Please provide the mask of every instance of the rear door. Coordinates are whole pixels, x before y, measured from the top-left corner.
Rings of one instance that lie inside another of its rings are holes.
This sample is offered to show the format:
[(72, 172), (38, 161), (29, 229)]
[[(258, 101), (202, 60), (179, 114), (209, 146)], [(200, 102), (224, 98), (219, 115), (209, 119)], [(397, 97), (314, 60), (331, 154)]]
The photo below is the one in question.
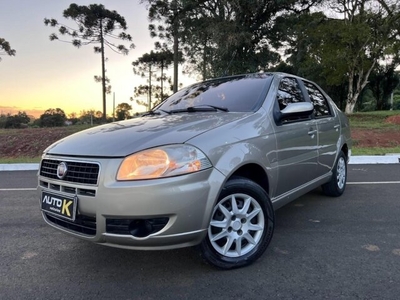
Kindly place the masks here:
[(333, 167), (337, 156), (338, 146), (337, 144), (340, 136), (340, 121), (337, 115), (330, 106), (327, 99), (319, 88), (314, 84), (307, 81), (302, 81), (310, 99), (314, 106), (314, 115), (318, 132), (318, 160), (317, 177), (321, 176), (329, 172)]
[[(278, 176), (276, 191), (276, 197), (305, 184), (315, 178), (315, 174), (317, 167), (317, 158), (318, 154), (317, 147), (318, 143), (317, 138), (317, 127), (315, 121), (309, 117), (297, 118), (289, 120), (285, 120), (276, 125), (275, 131), (277, 144)], [(300, 84), (297, 78), (287, 77), (282, 78), (278, 89), (275, 106), (275, 110), (282, 110), (292, 103), (307, 101)]]

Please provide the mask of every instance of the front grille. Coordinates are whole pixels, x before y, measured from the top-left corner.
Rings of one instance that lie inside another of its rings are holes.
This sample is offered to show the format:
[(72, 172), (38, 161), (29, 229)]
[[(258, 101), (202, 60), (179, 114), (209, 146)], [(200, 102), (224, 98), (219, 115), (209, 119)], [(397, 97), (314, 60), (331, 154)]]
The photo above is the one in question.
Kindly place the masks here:
[[(99, 165), (95, 163), (78, 162), (70, 161), (61, 161), (55, 160), (43, 159), (41, 163), (40, 174), (41, 176), (53, 179), (61, 180), (69, 182), (78, 183), (84, 184), (97, 185), (98, 181), (99, 169)], [(63, 179), (59, 179), (57, 175), (57, 166), (62, 162), (66, 163), (68, 169), (66, 175)]]
[(66, 185), (62, 185), (54, 184), (46, 180), (40, 180), (38, 185), (44, 188), (68, 194), (75, 195), (80, 195), (90, 197), (95, 197), (96, 195), (96, 190), (94, 189), (79, 188), (71, 187)]
[(48, 221), (57, 225), (75, 232), (81, 233), (86, 235), (95, 236), (96, 234), (96, 218), (83, 215), (77, 215), (75, 219), (75, 221), (71, 221), (60, 218), (54, 217), (53, 215), (45, 213), (45, 215)]

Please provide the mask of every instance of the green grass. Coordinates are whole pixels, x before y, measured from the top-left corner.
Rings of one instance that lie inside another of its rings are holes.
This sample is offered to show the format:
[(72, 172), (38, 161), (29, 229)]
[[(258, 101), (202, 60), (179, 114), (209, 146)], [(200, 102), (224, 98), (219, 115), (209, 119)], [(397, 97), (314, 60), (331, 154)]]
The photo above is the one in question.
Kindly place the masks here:
[(35, 158), (27, 157), (19, 157), (17, 158), (0, 158), (0, 164), (5, 164), (22, 163), (39, 163), (41, 158), (42, 157), (33, 157)]
[(398, 129), (399, 125), (389, 123), (385, 122), (385, 119), (391, 116), (400, 115), (400, 110), (395, 110), (393, 111), (377, 111), (371, 112), (355, 113), (349, 116), (350, 124), (352, 128), (358, 128), (379, 129)]
[(355, 146), (352, 149), (352, 155), (383, 155), (392, 153), (399, 154), (400, 154), (400, 146), (396, 147), (388, 148), (377, 147), (367, 148), (363, 148)]
[[(393, 111), (377, 111), (369, 112), (355, 113), (349, 116), (350, 124), (352, 129), (356, 128), (365, 129), (369, 129), (382, 131), (389, 130), (399, 130), (400, 135), (400, 126), (395, 124), (388, 123), (385, 121), (388, 117), (396, 115), (400, 115), (400, 110), (395, 110)], [(383, 155), (391, 153), (400, 153), (400, 146), (388, 147), (373, 147), (369, 148), (359, 147), (358, 148), (357, 143), (354, 143), (352, 149), (352, 155)]]

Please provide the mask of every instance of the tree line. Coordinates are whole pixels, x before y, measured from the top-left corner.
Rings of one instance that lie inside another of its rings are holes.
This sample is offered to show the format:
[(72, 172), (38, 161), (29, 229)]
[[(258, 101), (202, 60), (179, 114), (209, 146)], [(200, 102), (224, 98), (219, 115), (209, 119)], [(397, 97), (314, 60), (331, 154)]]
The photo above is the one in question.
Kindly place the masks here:
[[(146, 83), (135, 88), (131, 100), (149, 109), (179, 88), (178, 66), (182, 65), (185, 73), (203, 79), (233, 74), (266, 71), (282, 71), (305, 77), (316, 82), (328, 92), (339, 106), (349, 114), (355, 110), (390, 109), (390, 99), (398, 96), (395, 92), (400, 80), (399, 74), (396, 70), (400, 64), (400, 3), (396, 0), (283, 0), (277, 1), (261, 0), (140, 0), (148, 8), (149, 28), (150, 35), (155, 39), (154, 50), (144, 54), (132, 63), (134, 73), (146, 79)], [(65, 19), (75, 21), (76, 27), (71, 27), (52, 19), (44, 18), (44, 24), (56, 28), (57, 32), (50, 34), (50, 40), (66, 41), (77, 47), (93, 44), (95, 52), (101, 55), (102, 74), (94, 79), (102, 83), (103, 99), (102, 119), (106, 118), (105, 102), (106, 94), (111, 88), (106, 73), (106, 49), (122, 54), (128, 54), (129, 50), (134, 48), (131, 37), (127, 32), (127, 25), (123, 16), (98, 4), (83, 6), (72, 4), (62, 13)], [(164, 70), (173, 65), (173, 76), (169, 78)], [(145, 96), (147, 101), (139, 100)]]
[[(38, 118), (34, 118), (33, 116), (29, 116), (25, 111), (20, 111), (16, 114), (0, 114), (0, 128), (26, 128), (30, 126), (33, 127), (58, 127), (70, 125), (90, 124), (94, 125), (103, 124), (103, 115), (101, 111), (91, 110), (83, 110), (78, 114), (74, 112), (67, 115), (62, 108), (49, 108)], [(119, 103), (115, 110), (115, 117), (107, 117), (106, 122), (118, 121), (128, 119), (140, 114), (131, 115), (132, 106), (127, 103)]]

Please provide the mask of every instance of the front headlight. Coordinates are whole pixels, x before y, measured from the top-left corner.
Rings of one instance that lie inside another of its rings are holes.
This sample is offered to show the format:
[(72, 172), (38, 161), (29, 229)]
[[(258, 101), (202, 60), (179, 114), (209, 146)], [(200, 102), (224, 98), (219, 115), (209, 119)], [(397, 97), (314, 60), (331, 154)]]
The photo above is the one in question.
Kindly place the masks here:
[(117, 175), (117, 180), (133, 180), (150, 179), (174, 176), (196, 172), (211, 167), (211, 163), (203, 153), (195, 147), (187, 145), (169, 145), (146, 150), (130, 155), (123, 160), (119, 168)]

